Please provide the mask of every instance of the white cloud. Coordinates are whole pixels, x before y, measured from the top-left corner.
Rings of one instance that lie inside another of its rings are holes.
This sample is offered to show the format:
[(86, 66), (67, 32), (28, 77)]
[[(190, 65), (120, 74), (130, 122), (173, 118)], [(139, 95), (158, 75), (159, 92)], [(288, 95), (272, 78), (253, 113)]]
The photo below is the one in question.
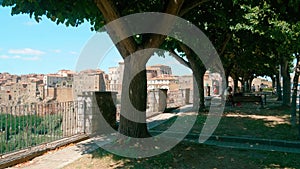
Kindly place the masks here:
[(29, 57), (24, 57), (17, 55), (10, 56), (8, 55), (0, 55), (0, 59), (13, 59), (26, 60), (33, 61), (41, 59), (37, 56)]
[(61, 53), (61, 50), (60, 49), (56, 49), (51, 51), (54, 53)]
[(46, 53), (42, 51), (29, 48), (25, 48), (23, 49), (11, 49), (7, 52), (10, 54), (15, 54), (30, 55), (42, 55)]
[(22, 60), (35, 61), (40, 59), (40, 57), (36, 56), (32, 57), (23, 57), (21, 58)]
[(3, 59), (9, 59), (10, 57), (11, 56), (4, 55), (0, 55), (0, 58)]
[(14, 55), (16, 56), (12, 56), (12, 59), (22, 59), (22, 57), (18, 55)]
[(22, 58), (18, 55), (12, 56), (4, 55), (0, 55), (0, 58), (3, 59), (19, 59)]

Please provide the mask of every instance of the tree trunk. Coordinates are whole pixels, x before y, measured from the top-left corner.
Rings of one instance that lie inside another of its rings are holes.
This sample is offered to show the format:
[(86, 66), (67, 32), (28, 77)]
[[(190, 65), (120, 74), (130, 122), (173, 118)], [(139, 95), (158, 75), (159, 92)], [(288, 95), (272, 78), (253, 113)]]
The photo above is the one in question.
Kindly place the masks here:
[(192, 86), (194, 87), (193, 93), (194, 91), (193, 98), (193, 109), (199, 108), (198, 110), (194, 110), (200, 112), (204, 110), (205, 109), (205, 105), (204, 92), (205, 94), (204, 85), (204, 75), (206, 71), (206, 68), (203, 66), (202, 61), (197, 58), (197, 56), (190, 56), (192, 55), (192, 51), (187, 47), (183, 45), (181, 47), (185, 52), (188, 62), (187, 62), (183, 59), (175, 52), (171, 51), (172, 54), (175, 58), (177, 60), (181, 63), (185, 65), (192, 70), (194, 78), (194, 83), (196, 83)]
[[(199, 101), (199, 109), (198, 111), (200, 112), (204, 110), (205, 109), (205, 105), (204, 101), (205, 103), (204, 94), (204, 75), (206, 71), (206, 68), (203, 66), (192, 66), (194, 64), (191, 64), (191, 66), (192, 70), (194, 74), (193, 74), (195, 77), (196, 83), (197, 81), (198, 93), (199, 99), (195, 99)], [(193, 104), (196, 105), (198, 104)]]
[(192, 69), (198, 88), (198, 94), (199, 98), (195, 98), (196, 96), (194, 95), (194, 101), (196, 101), (193, 105), (195, 109), (198, 105), (199, 106), (199, 110), (195, 110), (199, 112), (200, 112), (204, 110), (205, 109), (204, 96), (204, 75), (206, 71), (206, 69), (202, 62), (198, 57), (191, 49), (186, 46), (182, 44), (183, 45), (180, 45), (186, 56), (188, 61), (190, 64), (190, 68)]
[(280, 74), (279, 76), (280, 73), (277, 74), (279, 75), (276, 75), (276, 89), (277, 97), (277, 101), (282, 101), (282, 96), (281, 85)]
[(252, 91), (252, 83), (254, 79), (254, 77), (251, 77), (249, 80), (249, 91)]
[[(143, 49), (158, 48), (163, 42), (166, 36), (162, 35), (153, 34), (140, 45), (137, 45), (132, 37), (124, 39), (116, 45), (118, 49), (124, 60), (124, 72), (121, 101), (122, 99), (121, 108), (120, 124), (119, 129), (120, 133), (128, 136), (137, 138), (142, 137), (148, 137), (149, 135), (147, 128), (146, 121), (146, 110), (147, 88), (147, 83), (145, 67), (146, 63), (150, 57), (153, 53), (149, 52), (143, 55), (140, 55), (139, 59), (128, 57), (131, 54)], [(121, 17), (121, 16), (113, 2), (109, 0), (93, 0), (103, 15), (107, 23), (115, 20)], [(124, 38), (130, 30), (121, 22), (107, 30), (110, 36), (113, 41), (121, 37), (125, 34)], [(181, 9), (184, 0), (179, 0), (175, 1), (171, 0), (168, 3), (164, 11), (162, 12), (177, 16)], [(164, 20), (160, 22), (165, 25), (157, 28), (157, 29), (170, 30), (173, 24), (168, 24), (166, 25)], [(167, 23), (171, 23), (170, 21)]]
[(244, 84), (244, 80), (242, 79), (244, 78), (240, 79), (239, 80), (241, 84), (241, 92), (244, 93), (245, 91)]
[(245, 80), (243, 85), (244, 85), (245, 92), (249, 92), (250, 91), (249, 84), (249, 79), (247, 79)]
[(130, 137), (141, 138), (149, 137), (150, 135), (147, 130), (146, 117), (147, 89), (146, 66), (146, 62), (138, 57), (131, 57), (124, 60), (124, 75), (123, 79), (121, 100), (122, 100), (120, 117), (120, 121), (119, 132)]
[(272, 88), (274, 89), (276, 83), (276, 79), (273, 75), (271, 78), (272, 82)]
[(288, 66), (289, 64), (287, 60), (284, 60), (282, 66), (281, 65), (282, 72), (281, 70), (283, 81), (283, 96), (282, 105), (286, 106), (290, 106), (291, 100), (290, 102), (291, 96), (291, 86), (289, 70), (289, 66)]
[(225, 74), (225, 79), (226, 87), (229, 86), (229, 75), (227, 74)]
[(293, 90), (292, 96), (291, 111), (291, 122), (292, 126), (295, 126), (296, 124), (296, 109), (297, 95), (298, 83), (299, 75), (298, 71), (299, 65), (298, 67), (299, 63), (300, 59), (299, 60), (299, 55), (297, 55), (297, 62), (296, 67), (294, 73), (295, 75), (293, 79), (293, 86), (292, 90)]
[(233, 79), (234, 81), (234, 93), (237, 93), (238, 85), (238, 77), (237, 76)]
[(293, 81), (293, 89), (292, 89), (293, 91), (292, 96), (291, 111), (291, 122), (292, 126), (295, 126), (296, 124), (296, 109), (297, 93), (298, 83), (299, 75), (295, 70), (295, 75)]
[(252, 78), (248, 79), (248, 85), (247, 83), (248, 88), (248, 92), (252, 91), (251, 90), (251, 88)]

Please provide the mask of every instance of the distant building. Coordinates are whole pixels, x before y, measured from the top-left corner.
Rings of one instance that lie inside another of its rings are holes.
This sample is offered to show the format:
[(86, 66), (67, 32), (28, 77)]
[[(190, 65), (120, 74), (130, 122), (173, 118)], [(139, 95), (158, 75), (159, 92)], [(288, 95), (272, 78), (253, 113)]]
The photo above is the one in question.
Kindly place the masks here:
[(193, 82), (194, 84), (193, 79), (193, 75), (184, 75), (182, 76), (178, 76), (178, 81), (180, 90), (181, 89), (188, 89), (193, 90)]
[(76, 74), (74, 74), (74, 80), (73, 85), (74, 97), (78, 97), (77, 96), (82, 94), (82, 92), (89, 91), (106, 91), (105, 76), (104, 72), (102, 70), (98, 69), (94, 70), (85, 70), (80, 72)]
[(44, 75), (43, 80), (43, 84), (44, 90), (40, 92), (40, 97), (44, 102), (57, 101), (63, 102), (68, 101), (72, 101), (73, 99), (72, 89), (73, 85), (74, 72), (73, 72), (69, 70), (61, 70), (57, 72), (59, 73)]
[(168, 89), (170, 91), (177, 90), (179, 87), (179, 81), (177, 76), (167, 75), (169, 76), (165, 75), (164, 76), (160, 76), (151, 78), (147, 80), (147, 88), (148, 90), (157, 89)]
[(62, 76), (63, 75), (53, 74), (47, 74), (49, 75), (45, 75), (43, 81), (43, 82), (45, 85), (45, 89), (49, 88), (50, 87), (56, 87), (57, 84), (61, 84), (64, 81), (68, 81), (68, 77)]
[(272, 86), (272, 82), (267, 80), (268, 79), (258, 78), (254, 78), (252, 81), (252, 86), (253, 84), (256, 88), (255, 87), (256, 91), (259, 91), (260, 88), (271, 88)]
[(57, 74), (62, 76), (65, 77), (69, 77), (74, 75), (76, 73), (70, 70), (61, 69), (63, 70), (59, 70), (57, 73)]
[(52, 87), (66, 86), (71, 87), (73, 80), (74, 72), (73, 72), (69, 70), (61, 70), (57, 72), (59, 73), (51, 74), (44, 75), (43, 80), (44, 85), (45, 83), (45, 88)]
[[(182, 76), (183, 77), (173, 76), (172, 74), (172, 70), (170, 66), (159, 64), (155, 65), (149, 66), (146, 67), (147, 80), (147, 84), (148, 90), (149, 90), (157, 88), (162, 88), (170, 90), (181, 88), (190, 88), (192, 91), (193, 84), (193, 80), (192, 75)], [(123, 75), (124, 67), (124, 63), (119, 61), (119, 65), (116, 67), (111, 67), (109, 68), (108, 77), (108, 84), (106, 89), (110, 91), (114, 91), (119, 93), (120, 94), (121, 94), (122, 88)]]
[(26, 82), (12, 83), (14, 82), (7, 83), (3, 86), (1, 91), (0, 94), (0, 98), (1, 98), (0, 102), (5, 103), (19, 104), (24, 103), (32, 103), (40, 101), (39, 96), (40, 92), (38, 88), (39, 85), (43, 83), (41, 82), (43, 81), (36, 79), (30, 82)]
[(119, 65), (116, 67), (110, 67), (108, 70), (108, 85), (109, 83), (107, 90), (110, 91), (118, 92), (118, 95), (120, 95), (122, 90), (123, 73), (124, 71), (124, 62), (119, 62)]
[(147, 74), (147, 78), (160, 77), (167, 75), (172, 75), (172, 72), (171, 67), (170, 67), (166, 65), (156, 64), (158, 65), (147, 66), (146, 70)]

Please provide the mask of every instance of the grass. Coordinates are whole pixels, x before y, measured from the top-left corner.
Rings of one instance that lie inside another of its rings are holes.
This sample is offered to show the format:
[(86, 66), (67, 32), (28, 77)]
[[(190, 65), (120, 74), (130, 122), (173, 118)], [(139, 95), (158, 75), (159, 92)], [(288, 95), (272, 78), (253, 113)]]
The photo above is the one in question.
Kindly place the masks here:
[(169, 169), (174, 168), (178, 169), (183, 168), (232, 168), (234, 169), (239, 168), (257, 169), (256, 168), (300, 168), (300, 154), (292, 154), (277, 152), (258, 151), (248, 150), (242, 150), (226, 148), (222, 148), (187, 142), (182, 142), (169, 151), (157, 156), (139, 159), (135, 159), (125, 158), (111, 154), (100, 148), (95, 151), (91, 154), (87, 154), (83, 157), (69, 165), (64, 167), (64, 169), (83, 169), (114, 168), (129, 168), (143, 169), (162, 168)]
[[(278, 102), (272, 102), (267, 105), (265, 109), (260, 109), (258, 105), (254, 105), (250, 103), (244, 104), (240, 107), (230, 108), (232, 107), (226, 107), (221, 119), (216, 129), (213, 134), (221, 136), (235, 136), (256, 138), (271, 139), (288, 140), (295, 141), (299, 140), (298, 126), (292, 126), (289, 121), (289, 117), (290, 112), (289, 108), (281, 106)], [(195, 134), (199, 134), (201, 131), (207, 117), (207, 112), (198, 115), (195, 123), (190, 132), (190, 133)], [(177, 117), (173, 117), (166, 122), (158, 126), (153, 129), (155, 131), (165, 131), (173, 124)], [(183, 128), (186, 124), (182, 124)]]

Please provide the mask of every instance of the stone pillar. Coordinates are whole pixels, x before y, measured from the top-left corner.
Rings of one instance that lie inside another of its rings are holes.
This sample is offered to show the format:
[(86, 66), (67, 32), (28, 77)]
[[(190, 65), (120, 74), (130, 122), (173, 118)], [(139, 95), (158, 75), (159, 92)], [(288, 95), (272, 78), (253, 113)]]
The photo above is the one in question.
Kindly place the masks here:
[(86, 129), (85, 128), (86, 124), (85, 126), (85, 112), (86, 102), (85, 102), (83, 97), (82, 96), (78, 96), (77, 98), (78, 106), (78, 113), (77, 111), (78, 115), (77, 117), (78, 123), (78, 129), (77, 129), (79, 133), (84, 133)]
[(184, 89), (184, 104), (187, 105), (185, 104), (190, 104), (190, 90), (191, 89), (188, 88)]
[(92, 120), (93, 108), (94, 102), (93, 104), (94, 93), (92, 92), (83, 92), (83, 94), (82, 95), (78, 95), (77, 100), (79, 102), (78, 119), (79, 130), (82, 131), (87, 134), (91, 134), (92, 132), (91, 128), (92, 124)]
[(164, 112), (166, 110), (167, 106), (167, 91), (169, 90), (165, 89), (159, 89), (158, 93), (159, 97), (158, 106), (158, 112)]
[(178, 104), (179, 102), (178, 106), (184, 106), (186, 101), (185, 98), (185, 89), (179, 89), (178, 98)]
[(149, 117), (159, 113), (164, 112), (167, 106), (167, 89), (156, 89), (154, 90), (150, 90), (148, 94), (148, 99), (149, 107), (146, 113), (146, 116)]
[(154, 90), (150, 90), (148, 94), (148, 97), (149, 109), (147, 114), (151, 114), (153, 112), (158, 112), (157, 99), (155, 98), (159, 96), (156, 95), (156, 91)]
[(82, 102), (80, 107), (81, 107), (79, 111), (78, 112), (78, 120), (80, 121), (79, 125), (81, 130), (83, 130), (87, 134), (104, 134), (113, 133), (117, 129), (116, 122), (116, 108), (115, 104), (116, 98), (116, 92), (83, 92), (83, 94), (82, 95), (78, 97), (78, 101)]

